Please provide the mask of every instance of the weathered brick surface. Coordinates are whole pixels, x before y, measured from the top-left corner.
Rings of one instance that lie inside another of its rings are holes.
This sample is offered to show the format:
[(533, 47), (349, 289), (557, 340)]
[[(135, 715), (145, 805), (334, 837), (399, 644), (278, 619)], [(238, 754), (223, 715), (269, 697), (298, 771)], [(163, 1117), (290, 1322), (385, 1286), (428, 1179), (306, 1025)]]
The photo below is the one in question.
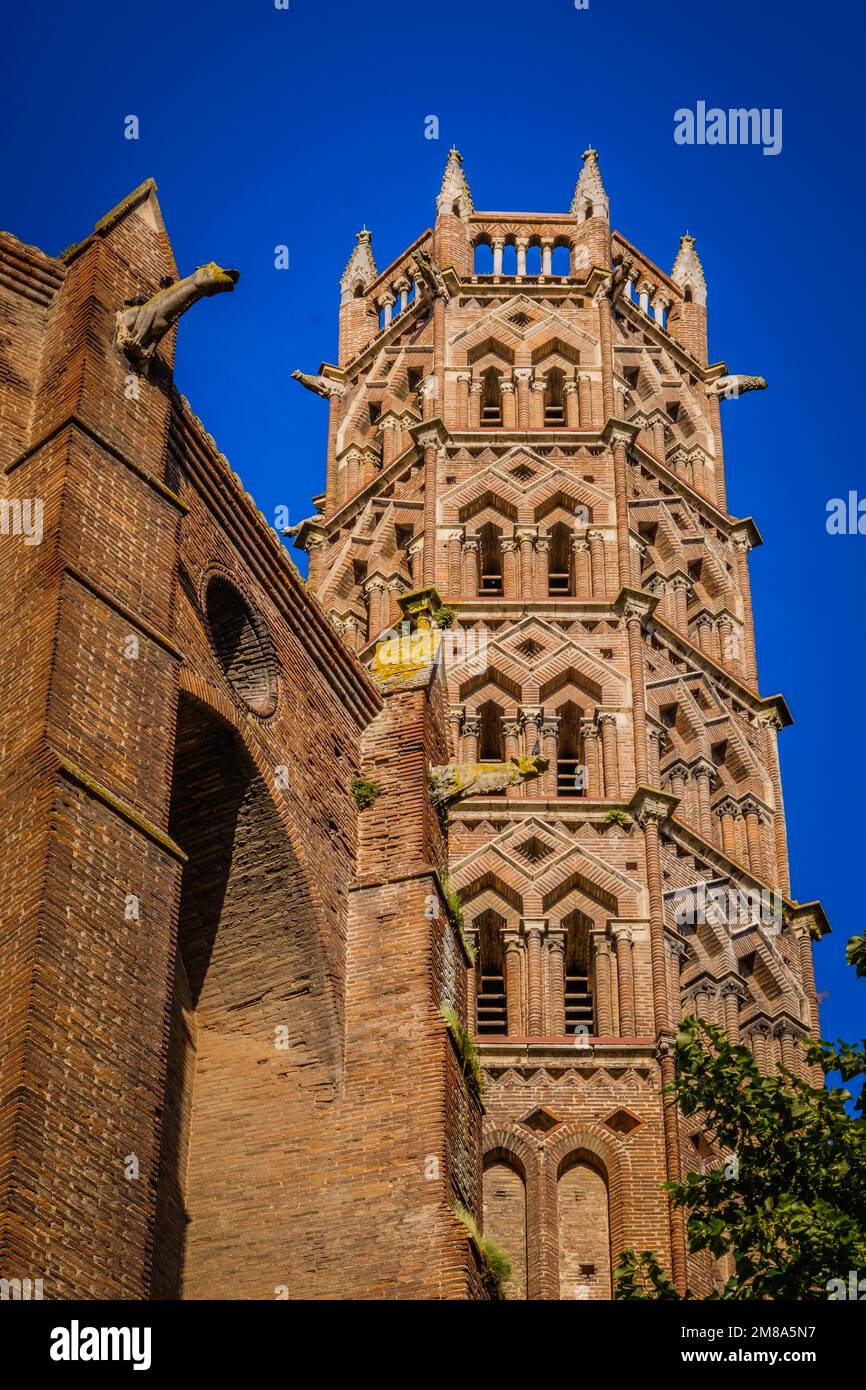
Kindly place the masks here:
[[(297, 539), (310, 553), (309, 588), (172, 379), (173, 330), (141, 377), (113, 346), (117, 310), (177, 273), (152, 184), (142, 185), (61, 261), (0, 235), (0, 501), (42, 503), (42, 543), (0, 535), (0, 615), (7, 644), (0, 674), (0, 1276), (43, 1278), (47, 1298), (482, 1298), (490, 1295), (481, 1254), (453, 1213), (460, 1203), (514, 1259), (509, 1298), (607, 1298), (620, 1252), (648, 1248), (703, 1293), (721, 1276), (703, 1256), (687, 1265), (681, 1225), (660, 1184), (705, 1159), (663, 1096), (677, 1019), (693, 1009), (726, 1025), (772, 1070), (818, 1022), (808, 940), (825, 926), (820, 908), (789, 903), (772, 951), (753, 928), (728, 939), (711, 923), (684, 930), (674, 895), (707, 879), (748, 891), (789, 883), (775, 734), (788, 718), (783, 702), (758, 695), (747, 559), (757, 528), (726, 513), (719, 406), (710, 394), (701, 268), (685, 244), (695, 297), (611, 228), (591, 152), (569, 214), (478, 213), (452, 154), (434, 226), (380, 273), (362, 236), (344, 275), (339, 359), (316, 388), (331, 396), (325, 504)], [(456, 652), (380, 685), (363, 667), (407, 590), (433, 582), (453, 609)], [(538, 749), (551, 763), (542, 779), (454, 807), (447, 838), (429, 800), (427, 770), (450, 759), (508, 759)], [(496, 1032), (478, 1035), (486, 1085), (481, 1104), (441, 1010), (448, 1005), (473, 1029), (481, 983), (508, 999)], [(538, 253), (541, 271), (476, 274), (475, 253), (514, 247), (518, 258)], [(460, 893), (475, 962), (445, 904), (445, 873)], [(359, 775), (382, 787), (372, 807), (359, 812), (350, 788)], [(630, 264), (634, 292), (607, 298), (609, 271)], [(542, 267), (567, 246), (569, 274)], [(576, 797), (568, 781), (579, 762), (589, 778)]]
[[(480, 1107), (469, 1091), (440, 1007), (466, 1007), (466, 953), (441, 904), (442, 835), (427, 794), (426, 766), (447, 756), (441, 692), (435, 681), (383, 699), (311, 599), (280, 545), (170, 380), (172, 338), (130, 395), (130, 367), (113, 348), (114, 314), (127, 297), (152, 290), (174, 267), (152, 190), (145, 187), (62, 264), (7, 239), (0, 279), (13, 332), (2, 375), (6, 492), (44, 500), (42, 545), (7, 537), (0, 548), (10, 659), (3, 667), (3, 955), (0, 1263), (4, 1277), (43, 1277), (46, 1297), (484, 1297), (478, 1257), (452, 1213), (458, 1199), (480, 1215)], [(225, 613), (208, 598), (215, 581), (248, 616), (243, 679), (237, 681)], [(379, 808), (359, 816), (349, 784), (361, 772), (386, 786)], [(244, 697), (252, 687), (268, 696), (251, 709)]]

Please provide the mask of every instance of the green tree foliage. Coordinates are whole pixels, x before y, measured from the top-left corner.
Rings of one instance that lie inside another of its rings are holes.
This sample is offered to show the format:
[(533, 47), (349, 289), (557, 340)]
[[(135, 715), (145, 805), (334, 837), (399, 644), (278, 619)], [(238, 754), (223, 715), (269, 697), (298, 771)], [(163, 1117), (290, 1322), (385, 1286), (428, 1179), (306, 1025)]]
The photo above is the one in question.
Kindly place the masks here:
[[(732, 1258), (734, 1273), (716, 1299), (827, 1299), (830, 1280), (846, 1279), (851, 1269), (866, 1274), (866, 1122), (864, 1092), (852, 1111), (848, 1089), (829, 1087), (818, 1089), (784, 1069), (777, 1075), (763, 1076), (747, 1048), (729, 1043), (725, 1030), (694, 1017), (684, 1020), (677, 1041), (677, 1078), (673, 1088), (684, 1116), (701, 1116), (704, 1134), (723, 1156), (708, 1172), (689, 1174), (686, 1181), (665, 1184), (675, 1205), (687, 1210), (688, 1249)], [(671, 1299), (679, 1296), (654, 1254), (627, 1250), (616, 1273), (617, 1299)], [(818, 1042), (805, 1046), (806, 1059), (828, 1073), (839, 1072), (844, 1083), (866, 1074), (866, 1042), (858, 1044)], [(860, 976), (866, 974), (866, 941), (855, 937), (848, 945), (848, 959)]]

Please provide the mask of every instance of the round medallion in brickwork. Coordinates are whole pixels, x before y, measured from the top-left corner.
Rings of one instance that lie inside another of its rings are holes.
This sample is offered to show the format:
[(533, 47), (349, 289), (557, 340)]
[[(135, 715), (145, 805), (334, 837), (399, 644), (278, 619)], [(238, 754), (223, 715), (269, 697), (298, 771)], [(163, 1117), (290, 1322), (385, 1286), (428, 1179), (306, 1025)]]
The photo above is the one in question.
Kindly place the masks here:
[(221, 667), (228, 681), (250, 710), (259, 715), (271, 714), (276, 706), (276, 662), (270, 642), (260, 621), (256, 619), (241, 594), (225, 579), (216, 576), (208, 584), (205, 601), (210, 639)]

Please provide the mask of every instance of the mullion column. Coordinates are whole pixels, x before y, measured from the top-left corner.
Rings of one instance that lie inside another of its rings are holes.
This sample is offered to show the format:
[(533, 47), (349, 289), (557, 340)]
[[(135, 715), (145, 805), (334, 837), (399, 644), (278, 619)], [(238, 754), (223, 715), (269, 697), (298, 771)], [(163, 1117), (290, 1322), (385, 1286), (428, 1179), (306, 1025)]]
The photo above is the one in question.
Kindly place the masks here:
[(479, 577), (478, 562), (479, 542), (477, 537), (465, 537), (462, 544), (462, 594), (464, 598), (473, 598), (478, 596), (479, 588)]
[(560, 720), (558, 716), (546, 716), (541, 724), (543, 741), (543, 755), (548, 761), (548, 768), (543, 775), (545, 796), (549, 799), (555, 799), (558, 794), (558, 747)]
[(598, 722), (601, 729), (604, 782), (604, 795), (607, 800), (620, 800), (620, 783), (616, 716), (610, 712), (599, 715)]
[(611, 1037), (613, 1030), (613, 1013), (611, 963), (611, 942), (604, 933), (593, 933), (591, 937), (593, 948), (593, 989), (595, 1012), (595, 1031), (597, 1037)]
[(618, 975), (619, 997), (620, 1035), (627, 1038), (635, 1036), (635, 1006), (633, 952), (633, 941), (631, 932), (626, 928), (615, 928), (616, 955)]
[(518, 930), (508, 930), (503, 933), (505, 952), (505, 975), (507, 1028), (509, 1037), (523, 1037), (526, 1032), (523, 1021), (521, 997), (521, 958), (524, 948)]
[(549, 983), (550, 1015), (549, 1033), (555, 1037), (565, 1036), (565, 965), (566, 931), (559, 929), (549, 931), (547, 956)]
[(524, 930), (526, 945), (527, 991), (527, 1036), (532, 1037), (541, 1037), (543, 1032), (544, 966), (544, 953), (543, 924), (532, 921), (524, 921)]

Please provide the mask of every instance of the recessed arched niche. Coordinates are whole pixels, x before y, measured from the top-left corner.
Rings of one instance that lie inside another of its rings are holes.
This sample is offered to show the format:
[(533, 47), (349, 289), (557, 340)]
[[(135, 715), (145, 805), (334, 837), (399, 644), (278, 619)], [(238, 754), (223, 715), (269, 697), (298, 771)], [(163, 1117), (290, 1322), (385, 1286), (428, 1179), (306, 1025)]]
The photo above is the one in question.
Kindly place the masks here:
[(276, 705), (276, 662), (270, 642), (264, 629), (236, 588), (220, 575), (210, 579), (206, 592), (205, 605), (210, 638), (216, 657), (229, 683), (251, 711), (261, 716), (272, 713)]

